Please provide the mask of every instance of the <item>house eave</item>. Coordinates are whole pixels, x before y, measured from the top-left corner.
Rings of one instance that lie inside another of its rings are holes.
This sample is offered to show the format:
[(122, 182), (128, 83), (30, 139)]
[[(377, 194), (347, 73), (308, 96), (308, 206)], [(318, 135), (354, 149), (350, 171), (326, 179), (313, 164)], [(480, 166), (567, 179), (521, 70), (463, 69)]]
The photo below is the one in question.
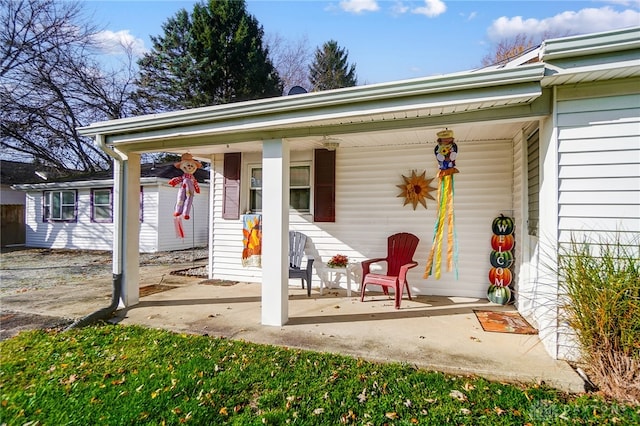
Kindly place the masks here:
[(177, 127), (191, 126), (242, 120), (247, 121), (278, 122), (282, 125), (295, 122), (308, 115), (330, 115), (336, 118), (343, 117), (348, 118), (353, 110), (362, 110), (372, 104), (386, 104), (390, 110), (406, 103), (412, 103), (420, 97), (465, 92), (469, 93), (475, 90), (491, 88), (501, 89), (506, 86), (537, 82), (541, 80), (544, 74), (544, 64), (535, 64), (515, 68), (484, 71), (468, 72), (340, 89), (296, 95), (227, 104), (95, 123), (78, 129), (79, 133), (84, 136), (93, 136), (101, 134), (106, 136), (155, 131)]
[(588, 65), (566, 69), (559, 67), (548, 65), (547, 74), (542, 80), (542, 87), (547, 87), (561, 85), (584, 83), (598, 81), (624, 79), (635, 78), (640, 77), (640, 59), (633, 59), (609, 64)]
[[(114, 179), (105, 179), (103, 180), (73, 181), (65, 182), (52, 182), (32, 184), (16, 184), (11, 186), (12, 189), (25, 192), (34, 191), (41, 191), (61, 189), (72, 189), (99, 188), (112, 187), (114, 183)], [(142, 177), (140, 180), (141, 185), (153, 185), (168, 184), (169, 179), (154, 177)], [(201, 183), (200, 185), (206, 185)]]
[(640, 27), (631, 27), (618, 30), (552, 39), (547, 40), (543, 43), (540, 56), (541, 60), (547, 63), (562, 59), (606, 54), (623, 51), (640, 49)]

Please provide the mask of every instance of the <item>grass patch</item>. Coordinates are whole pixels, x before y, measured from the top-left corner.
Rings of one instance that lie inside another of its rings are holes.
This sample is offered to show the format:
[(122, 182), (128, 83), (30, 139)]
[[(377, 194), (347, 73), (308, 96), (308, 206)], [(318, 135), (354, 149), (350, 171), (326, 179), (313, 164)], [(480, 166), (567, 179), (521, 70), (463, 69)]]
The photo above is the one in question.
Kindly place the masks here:
[(2, 362), (0, 370), (0, 403), (2, 423), (9, 425), (38, 424), (65, 425), (111, 424), (230, 424), (234, 425), (291, 424), (309, 425), (346, 424), (377, 425), (446, 424), (500, 425), (523, 424), (640, 424), (640, 410), (636, 407), (608, 402), (594, 395), (570, 396), (549, 388), (537, 386), (523, 387), (491, 382), (481, 378), (452, 376), (428, 371), (397, 363), (384, 364), (343, 356), (149, 329), (136, 326), (99, 325), (65, 332), (28, 331), (0, 343)]
[(575, 330), (583, 358), (596, 383), (604, 393), (614, 398), (640, 404), (640, 264), (638, 244), (630, 245), (622, 244), (618, 238), (612, 241), (584, 242), (573, 241), (565, 247), (559, 259), (561, 287), (568, 301), (564, 307), (569, 325)]

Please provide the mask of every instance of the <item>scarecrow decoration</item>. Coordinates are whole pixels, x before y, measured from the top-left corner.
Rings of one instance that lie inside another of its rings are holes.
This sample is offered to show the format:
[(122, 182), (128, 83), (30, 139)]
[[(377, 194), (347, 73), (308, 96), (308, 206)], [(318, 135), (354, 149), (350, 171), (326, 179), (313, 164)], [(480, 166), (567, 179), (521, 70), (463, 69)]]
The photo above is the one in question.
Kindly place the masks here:
[(194, 159), (190, 153), (186, 153), (181, 156), (181, 161), (173, 165), (183, 171), (183, 175), (172, 178), (168, 183), (173, 186), (180, 184), (174, 214), (174, 222), (176, 230), (176, 235), (181, 238), (184, 238), (184, 230), (182, 226), (181, 216), (186, 220), (190, 220), (190, 211), (192, 206), (193, 198), (195, 193), (200, 193), (200, 189), (197, 181), (193, 174), (197, 169), (202, 167), (201, 163)]
[[(459, 172), (455, 165), (455, 161), (457, 157), (457, 146), (454, 142), (454, 135), (452, 130), (447, 129), (437, 133), (437, 143), (434, 152), (439, 165), (438, 175), (439, 180), (438, 193), (438, 212), (435, 224), (432, 245), (427, 261), (424, 278), (428, 278), (433, 273), (436, 279), (440, 279), (441, 273), (442, 254), (445, 223), (447, 227), (447, 271), (455, 271), (455, 278), (458, 279), (457, 262), (457, 238), (455, 230), (455, 223), (453, 197), (454, 193), (454, 174)], [(435, 272), (431, 270), (435, 260)]]

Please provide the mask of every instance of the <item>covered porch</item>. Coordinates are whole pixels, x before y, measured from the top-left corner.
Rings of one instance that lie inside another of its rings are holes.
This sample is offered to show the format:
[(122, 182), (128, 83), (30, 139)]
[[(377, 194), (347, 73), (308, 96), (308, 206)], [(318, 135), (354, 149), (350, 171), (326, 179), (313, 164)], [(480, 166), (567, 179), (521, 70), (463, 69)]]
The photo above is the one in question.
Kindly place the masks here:
[[(141, 153), (162, 151), (188, 154), (211, 163), (211, 187), (209, 203), (209, 278), (233, 279), (260, 283), (260, 324), (272, 326), (291, 325), (288, 268), (288, 230), (300, 230), (309, 236), (320, 259), (315, 262), (325, 262), (335, 253), (345, 253), (354, 261), (384, 255), (386, 237), (396, 232), (413, 232), (421, 239), (415, 259), (422, 264), (410, 276), (413, 294), (422, 295), (481, 298), (486, 293), (491, 219), (503, 211), (515, 218), (519, 232), (519, 265), (526, 264), (528, 242), (523, 192), (523, 144), (550, 115), (551, 93), (539, 85), (544, 73), (543, 63), (512, 68), (482, 71), (275, 98), (97, 123), (80, 130), (83, 134), (94, 136), (98, 144), (114, 157), (114, 273), (122, 276), (121, 306), (129, 308), (139, 304), (138, 243), (132, 236), (139, 233), (139, 166)], [(460, 150), (458, 202), (461, 255), (459, 280), (449, 276), (438, 281), (421, 277), (431, 241), (436, 207), (433, 203), (424, 210), (412, 210), (397, 198), (397, 184), (414, 170), (434, 178), (438, 168), (433, 154), (437, 132), (445, 128), (453, 129)], [(290, 211), (290, 165), (309, 164), (310, 169), (319, 168), (312, 158), (315, 150), (335, 151), (335, 219), (318, 222), (311, 211)], [(244, 268), (240, 265), (242, 214), (249, 210), (250, 167), (262, 168), (262, 268)], [(242, 159), (236, 188), (240, 195), (235, 216), (227, 214), (225, 154), (241, 153)], [(516, 267), (519, 279), (526, 281), (526, 270)]]

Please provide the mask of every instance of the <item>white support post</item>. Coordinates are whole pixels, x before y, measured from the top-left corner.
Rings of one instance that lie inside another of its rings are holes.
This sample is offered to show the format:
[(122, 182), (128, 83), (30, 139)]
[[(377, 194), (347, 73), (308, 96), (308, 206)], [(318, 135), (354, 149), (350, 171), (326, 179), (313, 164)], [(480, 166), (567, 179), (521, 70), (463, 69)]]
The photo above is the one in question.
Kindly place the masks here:
[(262, 321), (262, 325), (282, 326), (288, 321), (288, 259), (289, 197), (289, 143), (284, 140), (279, 139), (263, 141), (262, 177), (263, 175), (262, 189)]
[(215, 164), (216, 156), (211, 154), (210, 160), (209, 189), (208, 212), (208, 262), (207, 273), (208, 279), (213, 279), (214, 243), (214, 225), (215, 203), (215, 181), (217, 173)]
[(126, 307), (134, 305), (139, 302), (139, 245), (140, 223), (140, 155), (130, 153), (127, 160), (123, 162), (124, 171), (123, 175), (124, 189), (122, 223), (123, 250), (121, 254), (122, 270), (122, 290), (121, 301)]

